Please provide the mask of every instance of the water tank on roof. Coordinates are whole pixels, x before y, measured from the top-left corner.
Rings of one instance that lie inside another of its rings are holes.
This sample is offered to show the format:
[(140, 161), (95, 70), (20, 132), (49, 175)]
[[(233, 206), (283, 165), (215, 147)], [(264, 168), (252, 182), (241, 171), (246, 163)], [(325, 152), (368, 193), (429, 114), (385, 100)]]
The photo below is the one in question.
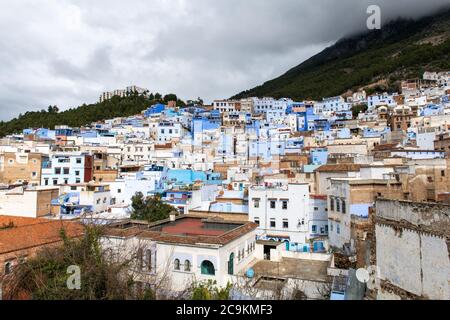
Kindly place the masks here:
[(249, 278), (253, 278), (255, 273), (253, 269), (254, 268), (249, 268), (246, 273), (246, 276)]

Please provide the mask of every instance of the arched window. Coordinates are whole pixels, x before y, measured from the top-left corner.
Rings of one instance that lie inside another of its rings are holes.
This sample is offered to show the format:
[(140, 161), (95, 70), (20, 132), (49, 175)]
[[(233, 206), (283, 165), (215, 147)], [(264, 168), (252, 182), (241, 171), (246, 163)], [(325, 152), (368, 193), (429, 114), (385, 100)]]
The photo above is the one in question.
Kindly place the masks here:
[(176, 270), (180, 270), (180, 261), (179, 259), (175, 259), (174, 262), (174, 269)]
[(146, 252), (146, 266), (148, 271), (151, 271), (152, 269), (152, 254), (150, 249), (147, 249)]
[(201, 274), (208, 275), (215, 275), (215, 270), (214, 266), (211, 261), (207, 260), (204, 260), (201, 264)]
[(139, 248), (137, 254), (137, 264), (139, 269), (142, 270), (143, 268), (143, 249), (141, 248)]
[(229, 257), (228, 266), (228, 273), (229, 275), (233, 275), (234, 273), (234, 253), (231, 253)]
[(184, 271), (188, 271), (187, 272), (191, 271), (191, 264), (189, 260), (185, 260), (184, 265)]
[(12, 263), (10, 262), (6, 262), (4, 266), (4, 271), (5, 275), (10, 274), (12, 271)]

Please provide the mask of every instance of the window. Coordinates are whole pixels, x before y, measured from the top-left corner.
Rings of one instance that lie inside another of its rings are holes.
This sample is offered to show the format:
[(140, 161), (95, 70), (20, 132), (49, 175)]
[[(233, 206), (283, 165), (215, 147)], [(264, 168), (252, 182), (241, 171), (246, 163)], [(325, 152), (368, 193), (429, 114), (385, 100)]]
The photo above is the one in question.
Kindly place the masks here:
[(59, 174), (57, 175), (61, 174), (61, 168), (55, 168), (55, 174)]
[(445, 177), (445, 170), (441, 170), (441, 177)]
[(68, 179), (64, 179), (64, 184), (68, 185), (66, 184), (68, 184)]
[(63, 174), (66, 175), (70, 174), (69, 173), (69, 168), (64, 168), (63, 170)]
[(201, 264), (201, 274), (206, 275), (215, 275), (215, 270), (214, 266), (211, 261), (207, 260), (204, 260)]
[(270, 207), (271, 209), (275, 209), (276, 207), (276, 201), (274, 200), (270, 200)]
[(340, 200), (338, 199), (336, 199), (336, 211), (339, 212), (340, 212)]
[(11, 273), (12, 271), (12, 263), (10, 262), (6, 262), (4, 266), (4, 274), (6, 275)]
[(259, 208), (259, 204), (260, 200), (258, 199), (253, 199), (254, 203), (254, 208)]
[(346, 213), (346, 204), (345, 200), (342, 200), (342, 213)]
[(76, 180), (77, 185), (78, 184), (82, 181), (78, 178)]
[(229, 257), (228, 266), (228, 273), (229, 275), (233, 275), (234, 273), (234, 253), (231, 253)]
[(118, 188), (117, 193), (121, 193), (121, 189), (119, 189)]
[(174, 270), (180, 270), (180, 261), (179, 259), (175, 259), (174, 262)]
[(332, 233), (333, 231), (333, 223), (330, 223), (330, 229)]
[(152, 269), (152, 261), (151, 263), (152, 254), (150, 249), (147, 249), (146, 252), (146, 265), (147, 271), (151, 271)]
[(58, 184), (58, 180), (56, 179), (53, 180), (53, 185), (57, 185)]
[(49, 180), (47, 179), (44, 180), (44, 185), (47, 186), (48, 186), (49, 182)]
[(143, 268), (143, 250), (141, 247), (139, 250), (138, 248), (137, 257), (137, 266), (139, 270), (142, 270)]
[(285, 229), (289, 228), (289, 223), (287, 219), (283, 219), (282, 225), (284, 229), (285, 227)]
[(33, 178), (37, 177), (37, 172), (32, 172), (32, 176)]
[(260, 225), (260, 222), (259, 217), (255, 217), (254, 220), (255, 223), (259, 225)]
[(316, 225), (312, 225), (312, 232), (315, 233), (317, 232), (317, 226)]
[(287, 200), (283, 200), (282, 203), (282, 208), (283, 210), (287, 210), (288, 202)]
[(191, 271), (191, 264), (189, 260), (185, 260), (184, 265), (184, 271), (189, 272)]
[(337, 227), (337, 234), (340, 234), (340, 225), (338, 222)]
[(333, 211), (334, 211), (334, 198), (332, 197), (330, 197), (330, 210)]
[(77, 164), (81, 164), (82, 160), (81, 158), (77, 158), (76, 161)]
[(328, 225), (325, 225), (325, 233), (328, 233)]
[(270, 226), (271, 228), (275, 228), (276, 227), (276, 223), (274, 218), (270, 219)]

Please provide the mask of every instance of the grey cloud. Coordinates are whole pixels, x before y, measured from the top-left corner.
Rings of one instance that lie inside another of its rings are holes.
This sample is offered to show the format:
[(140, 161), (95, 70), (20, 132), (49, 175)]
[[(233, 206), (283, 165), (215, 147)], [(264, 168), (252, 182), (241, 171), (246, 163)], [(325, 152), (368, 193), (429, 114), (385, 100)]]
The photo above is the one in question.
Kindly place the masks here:
[(399, 16), (416, 17), (428, 14), (445, 4), (450, 4), (450, 0), (313, 0), (151, 0), (114, 1), (64, 0), (59, 1), (41, 0), (9, 0), (0, 14), (0, 119), (5, 120), (31, 109), (40, 109), (55, 103), (62, 109), (96, 101), (100, 93), (133, 84), (146, 87), (155, 92), (173, 92), (185, 99), (200, 96), (208, 101), (216, 98), (227, 97), (277, 76), (346, 35), (365, 30), (367, 5), (376, 4), (381, 7), (384, 22)]

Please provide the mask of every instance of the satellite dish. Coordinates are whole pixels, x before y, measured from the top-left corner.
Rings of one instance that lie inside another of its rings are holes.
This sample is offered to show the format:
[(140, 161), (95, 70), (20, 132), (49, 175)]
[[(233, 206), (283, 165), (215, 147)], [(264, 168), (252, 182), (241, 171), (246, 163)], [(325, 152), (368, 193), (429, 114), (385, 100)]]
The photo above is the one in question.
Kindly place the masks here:
[(249, 268), (246, 273), (246, 276), (249, 278), (253, 278), (255, 273), (253, 269), (254, 268)]

